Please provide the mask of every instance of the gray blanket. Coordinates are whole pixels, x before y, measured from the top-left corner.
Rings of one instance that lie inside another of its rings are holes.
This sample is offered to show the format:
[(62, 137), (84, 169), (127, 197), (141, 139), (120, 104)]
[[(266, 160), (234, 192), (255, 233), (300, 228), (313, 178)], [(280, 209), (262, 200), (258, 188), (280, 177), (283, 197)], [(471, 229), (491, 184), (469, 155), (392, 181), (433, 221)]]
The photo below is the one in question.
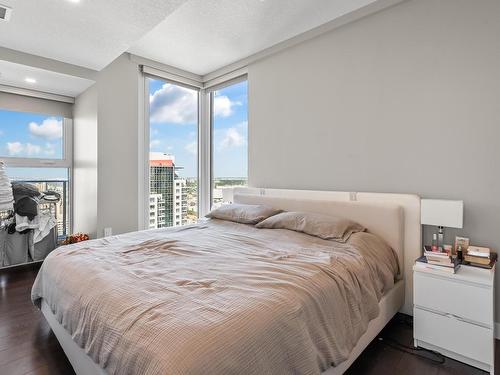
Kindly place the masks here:
[(138, 232), (61, 247), (46, 258), (33, 287), (32, 298), (37, 305), (44, 298), (58, 320), (92, 359), (111, 374), (317, 374), (345, 360), (370, 321), (378, 315), (378, 302), (385, 291), (391, 289), (398, 271), (397, 254), (380, 239), (369, 233), (355, 233), (345, 245), (282, 229), (258, 229), (252, 226), (216, 220), (180, 228)]

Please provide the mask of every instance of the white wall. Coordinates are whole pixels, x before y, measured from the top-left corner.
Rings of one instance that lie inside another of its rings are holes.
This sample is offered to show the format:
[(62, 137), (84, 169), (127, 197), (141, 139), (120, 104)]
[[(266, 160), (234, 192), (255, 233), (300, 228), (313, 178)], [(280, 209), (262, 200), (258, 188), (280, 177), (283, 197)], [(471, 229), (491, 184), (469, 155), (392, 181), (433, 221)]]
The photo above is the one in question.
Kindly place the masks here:
[[(249, 183), (261, 187), (415, 193), (424, 197), (458, 199), (465, 200), (465, 226), (461, 234), (469, 236), (474, 244), (489, 246), (500, 251), (500, 172), (500, 103), (500, 2), (496, 0), (411, 0), (345, 26), (253, 64), (249, 68)], [(457, 232), (449, 230), (448, 241)], [(497, 301), (500, 301), (500, 288), (497, 287)], [(430, 235), (431, 228), (426, 228), (426, 238)]]
[(73, 110), (73, 135), (74, 139), (73, 144), (74, 158), (73, 181), (73, 231), (87, 233), (94, 239), (97, 235), (97, 98), (97, 87), (95, 84), (76, 98)]
[(139, 91), (140, 73), (137, 65), (131, 61), (125, 53), (101, 71), (97, 81), (98, 97), (98, 206), (97, 235), (102, 236), (104, 227), (111, 227), (114, 234), (133, 231), (138, 229), (138, 147)]
[(139, 89), (140, 77), (138, 65), (132, 62), (127, 54), (123, 54), (100, 72), (94, 85), (76, 99), (74, 113), (74, 230), (90, 233), (94, 237), (103, 237), (104, 227), (111, 227), (114, 234), (118, 234), (138, 230), (138, 159)]

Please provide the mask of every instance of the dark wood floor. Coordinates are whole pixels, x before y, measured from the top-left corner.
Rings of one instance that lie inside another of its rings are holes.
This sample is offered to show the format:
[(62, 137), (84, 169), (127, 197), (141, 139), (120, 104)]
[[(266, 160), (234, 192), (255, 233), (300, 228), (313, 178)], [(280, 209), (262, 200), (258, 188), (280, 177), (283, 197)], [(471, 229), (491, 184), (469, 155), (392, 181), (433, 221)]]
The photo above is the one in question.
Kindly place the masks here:
[[(52, 375), (67, 374), (74, 374), (73, 370), (57, 340), (40, 312), (30, 302), (30, 290), (37, 273), (37, 266), (18, 270), (0, 271), (0, 375), (21, 375), (48, 374)], [(405, 345), (412, 345), (412, 330), (407, 316), (397, 315), (380, 334), (385, 340), (375, 339), (351, 367), (347, 373), (351, 375), (370, 374), (407, 374), (442, 375), (455, 374), (459, 375), (472, 374), (487, 374), (482, 371), (450, 359), (446, 359), (444, 364), (436, 364), (427, 359), (422, 358), (400, 351), (385, 343), (393, 344), (393, 340)], [(497, 364), (500, 357), (500, 352), (497, 350)]]

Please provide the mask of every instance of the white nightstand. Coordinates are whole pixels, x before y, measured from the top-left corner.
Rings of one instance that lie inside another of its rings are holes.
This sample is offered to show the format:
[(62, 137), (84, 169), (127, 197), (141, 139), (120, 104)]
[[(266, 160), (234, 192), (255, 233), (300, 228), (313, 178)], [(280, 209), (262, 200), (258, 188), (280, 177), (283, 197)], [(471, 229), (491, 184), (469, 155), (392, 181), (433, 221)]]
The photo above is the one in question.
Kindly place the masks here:
[(415, 346), (434, 350), (444, 355), (487, 371), (494, 373), (494, 281), (495, 267), (491, 270), (461, 265), (456, 274), (448, 274), (428, 269), (422, 270), (414, 267), (414, 336)]

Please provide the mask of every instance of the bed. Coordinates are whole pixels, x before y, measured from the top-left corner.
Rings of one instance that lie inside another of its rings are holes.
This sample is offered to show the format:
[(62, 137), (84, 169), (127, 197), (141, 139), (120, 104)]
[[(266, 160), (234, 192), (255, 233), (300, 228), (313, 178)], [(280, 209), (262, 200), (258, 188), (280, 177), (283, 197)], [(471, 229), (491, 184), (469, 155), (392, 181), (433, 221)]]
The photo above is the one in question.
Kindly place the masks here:
[(32, 298), (41, 309), (65, 351), (77, 374), (138, 373), (311, 373), (342, 374), (398, 310), (411, 311), (411, 293), (404, 292), (408, 287), (407, 260), (418, 256), (420, 232), (418, 197), (406, 195), (359, 194), (258, 189), (238, 189), (234, 202), (250, 204), (260, 203), (286, 210), (332, 213), (354, 219), (392, 247), (399, 272), (389, 268), (390, 260), (377, 262), (372, 255), (372, 245), (339, 244), (334, 249), (324, 240), (285, 230), (264, 230), (248, 225), (212, 220), (181, 228), (137, 232), (84, 243), (56, 251), (43, 265), (33, 289)]

